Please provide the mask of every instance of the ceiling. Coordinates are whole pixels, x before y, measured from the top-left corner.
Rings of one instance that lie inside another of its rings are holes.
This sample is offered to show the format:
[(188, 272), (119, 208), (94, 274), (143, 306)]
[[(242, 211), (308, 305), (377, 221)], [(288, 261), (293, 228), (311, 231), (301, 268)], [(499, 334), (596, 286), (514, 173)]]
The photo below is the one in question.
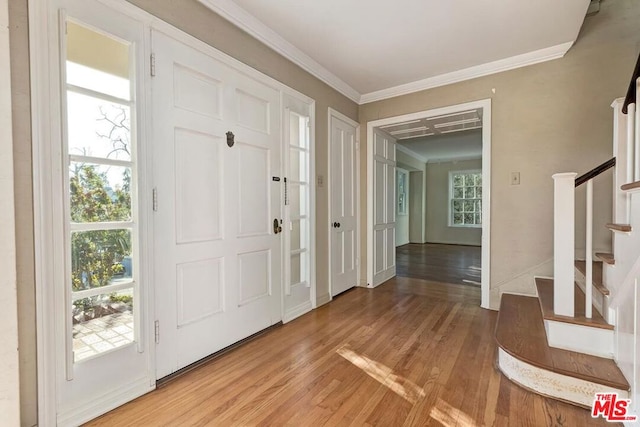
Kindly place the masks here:
[(355, 101), (363, 103), (515, 68), (563, 56), (576, 39), (589, 5), (589, 0), (548, 0), (526, 1), (504, 0), (404, 0), (393, 2), (386, 0), (276, 0), (198, 0), (213, 10)]
[(472, 109), (438, 116), (425, 118), (382, 126), (377, 128), (396, 139), (399, 149), (425, 162), (446, 161), (460, 159), (480, 158), (482, 154), (482, 109)]

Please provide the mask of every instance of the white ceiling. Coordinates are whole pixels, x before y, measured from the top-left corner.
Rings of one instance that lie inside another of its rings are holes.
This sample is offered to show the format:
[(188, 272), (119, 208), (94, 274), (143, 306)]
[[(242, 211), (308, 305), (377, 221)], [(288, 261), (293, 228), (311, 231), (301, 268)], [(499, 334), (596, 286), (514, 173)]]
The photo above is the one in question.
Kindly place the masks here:
[(357, 102), (363, 103), (502, 71), (563, 56), (576, 39), (589, 5), (589, 0), (540, 0), (532, 1), (510, 0), (404, 0), (398, 1), (376, 0), (198, 0)]
[(420, 160), (431, 163), (442, 161), (448, 161), (468, 159), (481, 158), (482, 154), (482, 131), (479, 127), (478, 129), (455, 132), (447, 134), (438, 135), (408, 139), (396, 141), (400, 150), (405, 149), (404, 151)]

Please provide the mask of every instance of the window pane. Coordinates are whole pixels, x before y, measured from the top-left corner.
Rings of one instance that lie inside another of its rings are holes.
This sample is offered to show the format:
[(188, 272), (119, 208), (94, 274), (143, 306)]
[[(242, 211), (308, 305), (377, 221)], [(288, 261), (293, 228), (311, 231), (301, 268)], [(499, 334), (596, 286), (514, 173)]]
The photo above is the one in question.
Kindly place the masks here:
[(79, 64), (69, 61), (66, 64), (67, 83), (116, 97), (125, 100), (130, 100), (131, 96), (130, 83), (128, 79), (110, 74)]
[(476, 197), (478, 198), (482, 198), (482, 187), (477, 187), (476, 190)]
[(462, 211), (463, 203), (462, 201), (458, 200), (454, 200), (453, 203), (453, 211), (456, 212), (460, 212)]
[(464, 207), (463, 205), (464, 212), (473, 212), (474, 210), (474, 202), (472, 201), (464, 201)]
[(75, 300), (72, 307), (73, 341), (74, 361), (79, 361), (112, 349), (134, 342), (133, 309), (133, 289), (128, 289), (108, 294), (102, 294), (92, 297)]
[(482, 175), (480, 174), (476, 174), (474, 178), (475, 185), (477, 186), (481, 186), (482, 184)]
[(290, 208), (290, 212), (292, 217), (297, 217), (308, 214), (307, 209), (307, 201), (308, 185), (290, 184), (288, 186), (288, 196)]
[(475, 198), (475, 187), (465, 187), (465, 198), (469, 199), (470, 198)]
[(90, 29), (72, 21), (67, 21), (67, 79), (68, 83), (121, 98), (129, 99), (130, 93), (129, 85), (130, 75), (130, 44)]
[(302, 265), (304, 254), (297, 254), (291, 256), (291, 277), (290, 275), (291, 285), (293, 285), (302, 282), (303, 278), (302, 273)]
[(308, 230), (307, 224), (309, 220), (304, 219), (300, 220), (291, 220), (291, 245), (290, 250), (295, 250), (308, 248), (307, 240)]
[(482, 223), (481, 218), (481, 213), (475, 213), (474, 219), (475, 223), (476, 224), (480, 225)]
[(472, 213), (465, 213), (464, 216), (464, 224), (474, 224), (474, 214)]
[(475, 206), (474, 211), (477, 212), (481, 212), (481, 202), (480, 200), (476, 200), (475, 202)]
[(130, 126), (131, 112), (129, 106), (110, 102), (68, 91), (67, 101), (68, 121), (68, 134), (69, 154), (123, 160), (127, 161), (131, 160), (131, 137)]
[(463, 176), (460, 174), (454, 174), (453, 178), (454, 186), (459, 187), (464, 185), (464, 183)]
[(307, 153), (296, 149), (290, 149), (290, 171), (291, 175), (290, 179), (296, 181), (300, 181), (305, 182), (307, 179)]
[(461, 213), (455, 213), (453, 217), (453, 224), (462, 224), (463, 222), (463, 217)]
[(453, 197), (456, 198), (463, 198), (464, 196), (464, 189), (462, 188), (454, 188), (453, 191)]
[(72, 232), (71, 258), (72, 264), (72, 290), (77, 291), (100, 287), (113, 283), (124, 281), (130, 281), (132, 276), (131, 247), (131, 231), (126, 229), (108, 230), (76, 232)]
[(72, 162), (70, 167), (69, 177), (70, 181), (70, 207), (71, 221), (76, 223), (122, 221), (127, 221), (131, 219), (131, 169), (126, 167), (109, 166)]

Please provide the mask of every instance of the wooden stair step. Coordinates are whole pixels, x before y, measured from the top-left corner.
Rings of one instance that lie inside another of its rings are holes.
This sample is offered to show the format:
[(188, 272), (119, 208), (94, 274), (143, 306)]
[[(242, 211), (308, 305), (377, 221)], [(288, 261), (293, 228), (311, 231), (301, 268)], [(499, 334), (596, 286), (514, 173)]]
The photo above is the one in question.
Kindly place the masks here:
[(495, 338), (498, 346), (512, 356), (529, 364), (545, 370), (622, 390), (630, 390), (629, 385), (622, 373), (613, 360), (550, 347), (547, 342), (543, 319), (538, 298), (503, 293), (495, 331)]
[(622, 185), (621, 188), (624, 191), (639, 191), (640, 189), (640, 181), (636, 181), (634, 182)]
[[(604, 286), (603, 279), (603, 265), (602, 261), (593, 261), (592, 266), (592, 277), (593, 287), (597, 290), (603, 295), (609, 295), (609, 290)], [(582, 260), (575, 260), (575, 266), (582, 274), (586, 276), (586, 262)]]
[(553, 309), (554, 299), (554, 279), (536, 278), (535, 281), (541, 308), (543, 318), (547, 320), (557, 321), (561, 322), (612, 330), (615, 328), (612, 325), (608, 324), (596, 309), (592, 307), (592, 318), (585, 317), (585, 295), (581, 289), (576, 285), (574, 285), (575, 290), (574, 301), (574, 317), (563, 316), (555, 314)]
[(633, 230), (632, 229), (631, 225), (627, 224), (626, 224), (607, 223), (605, 227), (612, 231), (626, 232), (630, 232)]
[(607, 253), (597, 252), (596, 254), (595, 252), (595, 257), (599, 259), (605, 263), (609, 265), (615, 265), (615, 259), (613, 254), (611, 253)]

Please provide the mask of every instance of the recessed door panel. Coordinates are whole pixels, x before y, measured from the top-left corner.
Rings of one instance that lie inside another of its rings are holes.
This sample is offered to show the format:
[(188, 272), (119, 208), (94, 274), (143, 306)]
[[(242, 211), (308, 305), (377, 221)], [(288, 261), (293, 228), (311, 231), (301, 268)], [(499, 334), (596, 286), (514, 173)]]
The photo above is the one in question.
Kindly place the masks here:
[(176, 107), (217, 119), (222, 119), (222, 82), (210, 76), (178, 64), (174, 64), (174, 104)]
[(180, 244), (213, 240), (222, 238), (222, 200), (224, 181), (224, 177), (222, 173), (222, 138), (182, 129), (175, 129), (175, 195), (176, 225), (176, 243)]
[(182, 327), (190, 323), (204, 319), (224, 311), (223, 302), (224, 266), (222, 257), (194, 262), (177, 264), (177, 307), (178, 319), (177, 323), (178, 327)]

